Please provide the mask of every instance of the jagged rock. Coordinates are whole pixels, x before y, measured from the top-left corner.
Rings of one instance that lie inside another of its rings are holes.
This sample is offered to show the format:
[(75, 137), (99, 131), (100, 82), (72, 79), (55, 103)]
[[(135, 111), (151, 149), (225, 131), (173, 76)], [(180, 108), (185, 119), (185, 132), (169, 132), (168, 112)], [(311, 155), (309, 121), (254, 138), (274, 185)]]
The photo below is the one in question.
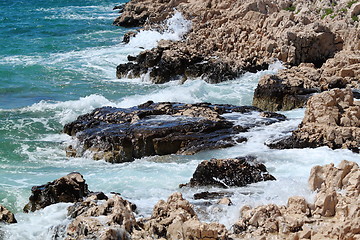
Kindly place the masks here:
[(116, 73), (118, 78), (127, 77), (139, 77), (143, 74), (150, 72), (150, 79), (153, 83), (160, 84), (168, 82), (173, 79), (181, 77), (184, 81), (188, 78), (196, 78), (201, 77), (209, 83), (218, 83), (223, 81), (233, 79), (241, 73), (233, 69), (226, 63), (210, 58), (205, 58), (199, 55), (194, 56), (189, 53), (184, 52), (180, 49), (172, 48), (170, 50), (171, 43), (165, 47), (160, 47), (141, 52), (136, 58), (135, 63), (132, 62), (118, 65)]
[[(86, 150), (94, 153), (94, 159), (104, 159), (110, 162), (116, 163), (132, 161), (136, 158), (147, 156), (172, 154), (176, 153), (181, 154), (192, 154), (205, 149), (213, 149), (227, 147), (235, 145), (237, 140), (233, 138), (235, 133), (242, 132), (257, 125), (252, 122), (243, 126), (236, 126), (230, 121), (221, 116), (221, 114), (235, 112), (246, 114), (255, 111), (262, 111), (254, 107), (241, 107), (230, 105), (213, 105), (208, 103), (190, 104), (172, 103), (168, 102), (162, 103), (154, 103), (150, 101), (136, 107), (126, 109), (107, 107), (96, 109), (91, 113), (81, 116), (75, 121), (65, 125), (64, 132), (72, 136), (76, 136), (80, 143), (78, 146), (72, 146), (68, 148), (68, 155), (73, 156), (82, 156)], [(263, 117), (264, 121), (258, 124), (268, 124), (285, 119), (282, 117), (277, 117), (269, 114), (269, 117)]]
[(313, 64), (301, 64), (300, 66), (289, 69), (280, 70), (278, 74), (274, 75), (266, 75), (261, 78), (256, 89), (255, 90), (253, 100), (253, 105), (260, 108), (272, 111), (287, 110), (302, 107), (304, 106), (307, 100), (313, 93), (320, 92), (320, 74), (319, 70), (315, 69)]
[(1, 205), (0, 206), (0, 224), (1, 222), (8, 223), (17, 223), (17, 219), (16, 221), (14, 214), (8, 210), (8, 209)]
[(100, 239), (104, 240), (113, 239), (115, 240), (120, 239), (124, 240), (131, 239), (130, 234), (137, 225), (133, 211), (135, 211), (136, 207), (135, 205), (117, 195), (110, 198), (105, 198), (102, 196), (94, 195), (81, 202), (77, 203), (68, 209), (68, 215), (75, 219), (68, 225), (65, 240), (78, 239)]
[(170, 196), (166, 202), (162, 200), (159, 201), (154, 208), (152, 215), (149, 219), (142, 219), (142, 229), (138, 231), (134, 231), (132, 237), (134, 239), (150, 239), (150, 237), (158, 239), (162, 238), (167, 239), (179, 240), (184, 239), (196, 239), (223, 240), (227, 239), (227, 231), (224, 225), (217, 223), (204, 223), (199, 221), (191, 204), (182, 197), (181, 193), (175, 193)]
[(255, 183), (260, 181), (277, 180), (270, 174), (269, 174), (266, 168), (263, 164), (256, 162), (254, 157), (240, 157), (242, 158), (228, 159), (212, 159), (209, 161), (205, 160), (200, 163), (194, 173), (189, 183), (180, 186), (187, 186), (191, 187), (200, 186), (215, 186), (227, 188), (233, 186), (241, 187), (251, 183)]
[(360, 103), (355, 101), (354, 102), (352, 91), (349, 89), (339, 90), (341, 89), (333, 89), (333, 90), (314, 95), (308, 102), (304, 118), (298, 129), (294, 131), (291, 137), (269, 145), (270, 147), (277, 148), (295, 148), (327, 146), (333, 149), (342, 148), (346, 148), (359, 153), (360, 139)]
[(309, 179), (309, 185), (312, 190), (317, 191), (315, 204), (307, 203), (305, 199), (301, 197), (290, 197), (286, 206), (278, 206), (274, 204), (265, 205), (252, 208), (249, 206), (244, 206), (241, 210), (241, 217), (238, 222), (233, 225), (233, 233), (229, 236), (235, 239), (338, 239), (356, 239), (360, 237), (360, 233), (358, 219), (360, 212), (358, 196), (360, 192), (358, 187), (360, 183), (360, 171), (359, 167), (356, 163), (343, 160), (337, 168), (332, 164), (313, 167)]
[(61, 202), (78, 202), (83, 200), (89, 193), (88, 187), (83, 177), (80, 173), (74, 172), (65, 176), (41, 186), (35, 186), (31, 188), (32, 194), (29, 198), (29, 203), (23, 208), (24, 212), (35, 211), (44, 208), (49, 205)]

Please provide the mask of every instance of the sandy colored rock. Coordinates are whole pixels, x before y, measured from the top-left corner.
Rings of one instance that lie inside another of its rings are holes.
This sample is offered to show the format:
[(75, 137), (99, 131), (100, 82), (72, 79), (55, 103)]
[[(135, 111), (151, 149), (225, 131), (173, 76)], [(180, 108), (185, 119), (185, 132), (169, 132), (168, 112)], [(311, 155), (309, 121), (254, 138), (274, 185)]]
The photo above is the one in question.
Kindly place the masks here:
[[(302, 63), (312, 63), (318, 69), (339, 52), (348, 51), (344, 56), (350, 52), (354, 55), (358, 54), (360, 47), (358, 23), (351, 18), (358, 15), (359, 4), (355, 3), (350, 6), (348, 1), (341, 0), (331, 1), (306, 1), (302, 0), (290, 1), (285, 0), (281, 1), (257, 0), (247, 1), (243, 0), (234, 2), (230, 1), (217, 1), (211, 0), (167, 1), (134, 0), (127, 3), (121, 16), (116, 20), (116, 24), (127, 23), (129, 19), (133, 22), (146, 27), (155, 27), (165, 19), (170, 17), (175, 9), (192, 21), (192, 27), (182, 41), (167, 43), (165, 52), (162, 45), (149, 52), (162, 52), (152, 66), (143, 65), (139, 62), (122, 71), (118, 71), (120, 77), (131, 69), (137, 71), (141, 65), (143, 74), (149, 70), (152, 81), (158, 83), (170, 80), (178, 75), (194, 77), (204, 75), (210, 82), (215, 83), (230, 79), (245, 71), (254, 71), (265, 68), (277, 58), (290, 66), (296, 66)], [(334, 69), (344, 78), (358, 79), (358, 75), (348, 66)], [(210, 62), (212, 67), (204, 67), (203, 62)], [(211, 69), (217, 69), (213, 74), (207, 75)], [(321, 71), (331, 71), (331, 68), (325, 67)], [(328, 80), (325, 73), (323, 81)], [(328, 87), (325, 82), (323, 88)]]
[(335, 89), (312, 96), (307, 103), (307, 106), (304, 118), (298, 129), (294, 131), (291, 137), (269, 145), (270, 147), (279, 148), (295, 148), (327, 146), (333, 149), (343, 148), (351, 150), (355, 152), (359, 152), (360, 140), (360, 103), (354, 100), (352, 90), (348, 88), (346, 89)]
[(169, 197), (167, 201), (160, 200), (155, 206), (151, 218), (141, 220), (141, 229), (133, 232), (132, 239), (151, 239), (154, 237), (157, 239), (169, 239), (180, 240), (184, 239), (188, 240), (192, 239), (197, 240), (203, 239), (214, 240), (223, 240), (227, 239), (227, 231), (224, 225), (217, 223), (208, 223), (200, 222), (191, 204), (182, 197), (181, 193), (174, 193)]
[(101, 200), (93, 196), (88, 198), (82, 202), (68, 208), (68, 215), (75, 219), (68, 225), (66, 232), (66, 240), (79, 239), (99, 239), (103, 240), (112, 239), (124, 239), (122, 240), (131, 239), (130, 234), (137, 225), (133, 211), (137, 207), (133, 204), (117, 195), (114, 195), (113, 197), (106, 200)]
[(350, 239), (360, 239), (360, 225), (358, 220), (360, 216), (359, 198), (360, 171), (359, 166), (355, 163), (344, 160), (336, 167), (332, 164), (321, 166), (315, 166), (311, 171), (309, 182), (310, 188), (317, 191), (315, 199), (315, 204), (307, 203), (305, 199), (301, 197), (293, 197), (289, 198), (287, 206), (279, 206), (272, 204), (255, 207), (245, 206), (241, 209), (241, 217), (237, 223), (233, 226), (234, 231), (231, 237), (239, 239)]

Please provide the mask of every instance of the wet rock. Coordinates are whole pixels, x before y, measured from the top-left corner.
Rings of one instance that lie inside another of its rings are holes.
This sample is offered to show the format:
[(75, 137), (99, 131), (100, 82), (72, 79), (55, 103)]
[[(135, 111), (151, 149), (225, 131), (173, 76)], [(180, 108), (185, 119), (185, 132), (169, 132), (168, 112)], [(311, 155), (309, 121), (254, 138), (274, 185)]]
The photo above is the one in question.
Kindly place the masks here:
[(291, 137), (269, 145), (270, 147), (277, 148), (295, 148), (327, 146), (333, 149), (342, 148), (346, 148), (359, 153), (360, 139), (360, 104), (354, 100), (352, 92), (350, 89), (334, 89), (329, 91), (318, 94), (309, 99), (304, 118), (298, 129), (294, 131)]
[(254, 157), (240, 157), (242, 158), (228, 159), (212, 159), (209, 161), (206, 160), (200, 163), (194, 173), (192, 179), (191, 177), (190, 182), (181, 186), (187, 186), (191, 187), (200, 186), (216, 186), (226, 188), (234, 186), (241, 187), (251, 183), (255, 183), (260, 181), (277, 180), (270, 174), (269, 174), (266, 168), (263, 164), (256, 162)]
[(149, 73), (151, 82), (158, 84), (165, 83), (178, 78), (185, 80), (188, 78), (201, 78), (210, 83), (217, 83), (228, 80), (233, 79), (241, 73), (231, 68), (229, 64), (213, 59), (205, 58), (199, 55), (192, 55), (179, 49), (170, 48), (171, 44), (167, 46), (155, 48), (151, 50), (147, 50), (140, 53), (137, 57), (135, 63), (127, 63), (118, 65), (116, 74), (118, 78), (128, 77), (133, 78), (139, 77), (143, 74)]
[(49, 205), (61, 202), (76, 202), (83, 201), (83, 198), (89, 194), (88, 186), (80, 173), (74, 172), (65, 176), (41, 186), (35, 186), (31, 188), (32, 193), (29, 199), (29, 203), (23, 208), (24, 212), (35, 211), (44, 208)]
[(76, 121), (65, 125), (64, 132), (77, 138), (80, 143), (78, 146), (69, 146), (68, 151), (68, 156), (82, 156), (86, 150), (94, 153), (94, 159), (104, 159), (109, 162), (117, 163), (133, 161), (136, 158), (140, 158), (145, 156), (175, 154), (193, 154), (202, 150), (228, 147), (236, 144), (236, 139), (232, 139), (235, 134), (257, 125), (267, 124), (278, 121), (276, 118), (262, 118), (265, 120), (255, 125), (252, 120), (250, 124), (244, 124), (244, 127), (236, 126), (230, 121), (221, 116), (221, 114), (235, 112), (246, 115), (254, 111), (261, 111), (254, 107), (242, 107), (230, 105), (214, 105), (207, 103), (191, 104), (171, 103), (167, 102), (163, 103), (153, 103), (151, 101), (136, 107), (126, 109), (107, 107), (96, 109), (91, 113), (80, 116)]
[(117, 195), (110, 198), (103, 199), (102, 195), (92, 195), (82, 202), (79, 202), (68, 208), (68, 215), (75, 219), (67, 227), (65, 240), (76, 239), (101, 239), (105, 240), (112, 239), (131, 239), (130, 235), (131, 233), (137, 225), (133, 211), (137, 208), (135, 205)]
[[(127, 32), (124, 34), (122, 42), (125, 43), (129, 43), (131, 39), (132, 38), (136, 36), (138, 32), (134, 31), (130, 31), (128, 32)], [(134, 60), (130, 60), (128, 61), (132, 61)]]
[[(228, 196), (232, 196), (234, 194), (231, 192), (214, 192), (204, 191), (206, 192), (202, 192), (194, 194), (194, 198), (195, 200), (202, 199), (217, 199), (224, 198)], [(179, 186), (182, 187), (186, 186), (186, 184), (183, 184)]]
[(9, 223), (9, 224), (13, 223), (17, 223), (17, 219), (16, 221), (14, 214), (11, 212), (6, 208), (4, 206), (0, 205), (0, 224), (1, 222), (5, 223)]
[(188, 201), (184, 199), (180, 193), (174, 193), (169, 197), (167, 201), (160, 200), (155, 206), (151, 217), (147, 219), (143, 219), (141, 229), (133, 232), (132, 237), (134, 239), (147, 239), (150, 237), (158, 239), (164, 238), (165, 239), (172, 239), (176, 240), (185, 239), (198, 239), (221, 240), (227, 239), (227, 231), (224, 225), (217, 223), (204, 223), (199, 221), (192, 206)]

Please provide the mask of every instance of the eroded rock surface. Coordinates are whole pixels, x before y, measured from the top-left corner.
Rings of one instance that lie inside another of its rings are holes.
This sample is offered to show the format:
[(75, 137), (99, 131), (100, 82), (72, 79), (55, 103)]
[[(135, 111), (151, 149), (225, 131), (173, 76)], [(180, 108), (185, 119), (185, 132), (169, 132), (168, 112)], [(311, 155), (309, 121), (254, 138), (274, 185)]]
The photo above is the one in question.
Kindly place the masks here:
[[(118, 67), (118, 76), (121, 77), (129, 73), (131, 69), (136, 72), (133, 76), (149, 71), (152, 82), (159, 83), (170, 80), (178, 75), (193, 77), (200, 76), (201, 71), (204, 75), (212, 68), (216, 70), (209, 76), (204, 76), (210, 82), (219, 82), (230, 79), (244, 71), (263, 69), (276, 58), (290, 66), (296, 66), (302, 63), (312, 63), (318, 69), (329, 59), (333, 58), (337, 52), (348, 51), (355, 55), (360, 51), (358, 22), (353, 20), (358, 14), (358, 3), (351, 4), (347, 1), (306, 1), (300, 0), (290, 1), (284, 0), (275, 2), (266, 0), (256, 1), (209, 1), (205, 0), (195, 1), (164, 1), (134, 0), (127, 3), (121, 16), (114, 23), (122, 26), (131, 25), (153, 27), (170, 17), (175, 9), (192, 21), (192, 28), (186, 35), (183, 41), (175, 42), (162, 44), (157, 48), (141, 53), (135, 63), (123, 64)], [(347, 66), (337, 66), (341, 77), (349, 77), (352, 73), (348, 71)], [(144, 55), (156, 56), (151, 65), (144, 64), (142, 60)], [(172, 74), (171, 69), (177, 70)], [(325, 66), (324, 70), (330, 69)]]
[(217, 223), (208, 223), (200, 222), (191, 204), (182, 197), (181, 193), (174, 193), (169, 197), (167, 201), (160, 200), (155, 206), (151, 217), (147, 219), (142, 219), (142, 229), (133, 233), (132, 238), (135, 239), (151, 239), (154, 237), (157, 239), (172, 239), (176, 240), (187, 239), (196, 239), (223, 240), (227, 239), (227, 231), (224, 225)]
[(82, 199), (89, 194), (88, 186), (80, 173), (74, 172), (48, 183), (44, 185), (39, 186), (35, 186), (31, 188), (32, 193), (29, 198), (29, 202), (24, 208), (24, 212), (35, 211), (44, 208), (49, 205), (61, 202), (79, 202), (84, 200)]
[(190, 182), (181, 186), (187, 186), (191, 187), (200, 186), (216, 186), (225, 188), (237, 186), (238, 187), (246, 186), (247, 184), (254, 183), (261, 181), (276, 180), (273, 176), (269, 173), (264, 165), (256, 161), (255, 157), (241, 157), (233, 159), (214, 159), (202, 161), (198, 166), (195, 171), (192, 178), (191, 177)]
[(234, 232), (234, 237), (245, 239), (267, 239), (271, 237), (273, 239), (358, 239), (360, 236), (358, 217), (360, 213), (359, 204), (359, 194), (360, 172), (359, 167), (355, 162), (350, 162), (343, 160), (337, 168), (332, 164), (314, 167), (311, 171), (309, 182), (311, 190), (317, 191), (315, 200), (315, 204), (310, 204), (302, 197), (293, 197), (289, 198), (287, 206), (278, 206), (273, 204), (265, 205), (254, 208), (245, 205), (241, 210), (241, 219), (233, 226)]
[(360, 63), (360, 51), (342, 51), (326, 61), (321, 68), (316, 68), (313, 64), (309, 63), (305, 64), (303, 63), (298, 66), (295, 66), (288, 69), (281, 70), (275, 75), (267, 75), (261, 78), (255, 91), (253, 101), (253, 105), (262, 109), (273, 111), (284, 110), (288, 110), (305, 106), (307, 101), (313, 94), (337, 88), (344, 88), (349, 87), (353, 89), (359, 89)]
[(15, 218), (14, 214), (5, 207), (1, 205), (0, 206), (0, 224), (1, 222), (8, 223), (15, 223), (18, 221)]
[(128, 201), (117, 195), (109, 198), (103, 195), (100, 196), (94, 195), (89, 197), (85, 200), (74, 205), (68, 208), (68, 215), (75, 219), (68, 225), (65, 240), (80, 239), (99, 239), (104, 240), (115, 239), (123, 239), (121, 240), (131, 239), (130, 234), (137, 225), (134, 213), (136, 206)]
[(261, 124), (269, 124), (286, 118), (277, 114), (264, 113), (262, 122), (254, 124), (252, 120), (247, 124), (239, 126), (220, 115), (233, 112), (245, 115), (262, 110), (254, 107), (242, 107), (230, 105), (213, 105), (208, 103), (190, 104), (172, 103), (168, 102), (162, 103), (154, 103), (150, 101), (136, 107), (126, 109), (107, 107), (96, 109), (91, 113), (80, 116), (76, 121), (65, 125), (64, 132), (77, 138), (79, 142), (79, 146), (70, 146), (67, 151), (69, 156), (81, 156), (87, 151), (94, 153), (94, 159), (104, 159), (112, 163), (128, 162), (145, 156), (175, 154), (192, 154), (202, 150), (227, 147), (235, 145), (237, 140), (234, 135)]
[(341, 148), (345, 148), (353, 150), (355, 152), (359, 152), (360, 142), (360, 103), (354, 100), (352, 92), (350, 89), (335, 89), (315, 95), (309, 99), (304, 119), (297, 129), (293, 133), (291, 137), (270, 145), (270, 147), (279, 148), (297, 148), (312, 147), (327, 146), (334, 149)]

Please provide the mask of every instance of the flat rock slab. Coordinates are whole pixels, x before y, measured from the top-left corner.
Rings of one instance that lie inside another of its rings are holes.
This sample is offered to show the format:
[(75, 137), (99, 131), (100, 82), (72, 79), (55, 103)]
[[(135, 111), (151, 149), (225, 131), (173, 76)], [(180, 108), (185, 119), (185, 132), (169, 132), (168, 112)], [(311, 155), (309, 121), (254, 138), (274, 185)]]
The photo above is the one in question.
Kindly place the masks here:
[(128, 162), (146, 156), (176, 154), (193, 154), (202, 150), (214, 149), (228, 147), (235, 145), (237, 141), (235, 135), (240, 132), (244, 132), (253, 127), (284, 120), (284, 116), (276, 114), (263, 114), (262, 120), (255, 124), (251, 120), (241, 125), (235, 124), (231, 118), (226, 118), (222, 115), (228, 113), (235, 113), (249, 115), (254, 112), (259, 113), (263, 110), (250, 106), (216, 105), (208, 103), (188, 104), (169, 102), (155, 103), (151, 101), (131, 108), (124, 108), (104, 107), (96, 109), (91, 113), (80, 116), (75, 121), (65, 125), (64, 132), (75, 137), (78, 141), (77, 146), (69, 146), (67, 150), (68, 156), (83, 156), (86, 151), (93, 153), (93, 159), (104, 159), (109, 162), (115, 163)]

